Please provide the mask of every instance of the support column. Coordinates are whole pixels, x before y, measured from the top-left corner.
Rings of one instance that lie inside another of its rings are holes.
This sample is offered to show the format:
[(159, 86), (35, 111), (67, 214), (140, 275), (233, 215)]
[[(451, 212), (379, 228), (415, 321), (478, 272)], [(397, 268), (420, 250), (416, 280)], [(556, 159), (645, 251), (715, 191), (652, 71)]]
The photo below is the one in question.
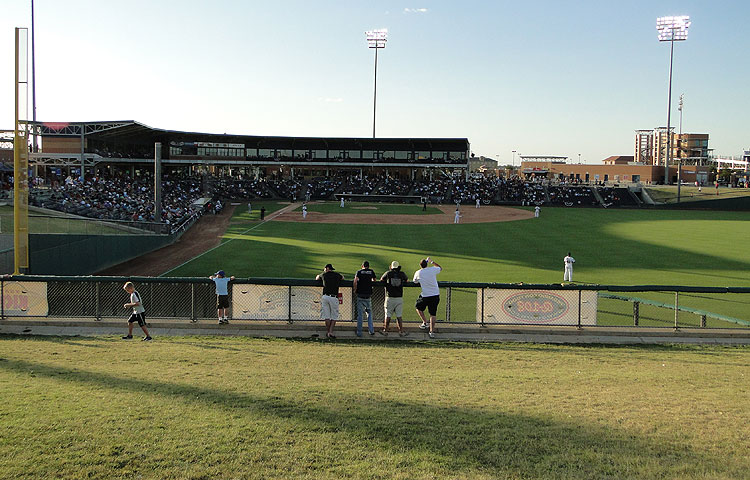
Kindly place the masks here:
[(155, 143), (154, 168), (154, 216), (155, 222), (162, 222), (162, 192), (161, 171), (162, 167), (161, 162), (161, 155), (162, 145), (159, 141)]

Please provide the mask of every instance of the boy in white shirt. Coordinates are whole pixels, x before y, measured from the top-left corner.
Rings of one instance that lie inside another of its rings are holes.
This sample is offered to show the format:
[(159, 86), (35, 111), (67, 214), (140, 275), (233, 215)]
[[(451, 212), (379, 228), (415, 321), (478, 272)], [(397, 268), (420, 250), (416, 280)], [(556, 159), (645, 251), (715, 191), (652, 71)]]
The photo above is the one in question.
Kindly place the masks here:
[(121, 337), (124, 339), (132, 339), (133, 323), (137, 322), (145, 334), (142, 340), (145, 341), (151, 341), (152, 339), (146, 326), (145, 313), (145, 309), (143, 306), (140, 295), (135, 289), (133, 282), (128, 282), (122, 287), (130, 296), (130, 302), (123, 304), (124, 308), (132, 308), (132, 312), (128, 322), (128, 335)]

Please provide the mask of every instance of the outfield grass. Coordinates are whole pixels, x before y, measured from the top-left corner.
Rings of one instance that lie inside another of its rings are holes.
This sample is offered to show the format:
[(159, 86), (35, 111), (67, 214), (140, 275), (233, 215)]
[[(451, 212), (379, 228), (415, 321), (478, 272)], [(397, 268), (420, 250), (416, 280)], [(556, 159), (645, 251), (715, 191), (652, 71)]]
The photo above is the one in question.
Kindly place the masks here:
[[(713, 185), (704, 186), (699, 191), (698, 187), (685, 185), (680, 187), (680, 202), (687, 202), (722, 199), (733, 198), (750, 197), (750, 190), (741, 188), (732, 188), (720, 187), (718, 196)], [(673, 186), (653, 186), (647, 188), (650, 197), (656, 202), (673, 203), (677, 203), (677, 185)]]
[[(307, 205), (309, 211), (330, 214), (385, 214), (418, 215), (423, 215), (444, 214), (439, 208), (428, 206), (424, 212), (421, 204), (414, 204), (410, 205), (404, 204), (372, 203), (349, 202), (345, 203), (345, 207), (341, 209), (340, 204), (327, 202), (328, 203), (311, 203)], [(296, 210), (302, 210), (300, 205)]]
[(490, 479), (502, 478), (639, 479), (742, 479), (750, 477), (748, 408), (750, 349), (722, 347), (589, 347), (510, 344), (355, 343), (233, 338), (158, 338), (149, 344), (112, 338), (0, 337), (0, 386), (3, 392), (0, 428), (0, 478), (313, 478)]
[[(398, 260), (410, 276), (421, 258), (431, 254), (444, 268), (439, 280), (511, 283), (558, 283), (562, 281), (563, 258), (569, 250), (576, 259), (573, 279), (580, 283), (626, 285), (750, 286), (750, 249), (742, 247), (750, 236), (750, 214), (743, 212), (583, 209), (546, 207), (540, 218), (509, 222), (451, 225), (359, 225), (286, 222), (246, 223), (239, 210), (225, 236), (224, 245), (172, 272), (170, 276), (200, 276), (204, 272), (222, 268), (239, 277), (271, 277), (314, 278), (329, 261), (350, 280), (365, 258), (378, 274), (384, 272), (392, 260)], [(744, 296), (683, 295), (681, 305), (748, 320), (749, 299)], [(632, 323), (632, 304), (607, 299), (600, 303), (606, 315), (600, 316), (601, 324), (621, 325)], [(643, 326), (669, 326), (674, 324), (674, 313), (670, 310), (642, 306)], [(456, 312), (473, 322), (475, 307), (468, 295), (467, 304)], [(666, 303), (675, 302), (672, 294), (635, 294)], [(684, 314), (685, 325), (697, 325), (700, 319), (697, 315)], [(711, 326), (735, 326), (721, 322), (709, 321)], [(410, 304), (412, 292), (410, 288), (405, 301)]]

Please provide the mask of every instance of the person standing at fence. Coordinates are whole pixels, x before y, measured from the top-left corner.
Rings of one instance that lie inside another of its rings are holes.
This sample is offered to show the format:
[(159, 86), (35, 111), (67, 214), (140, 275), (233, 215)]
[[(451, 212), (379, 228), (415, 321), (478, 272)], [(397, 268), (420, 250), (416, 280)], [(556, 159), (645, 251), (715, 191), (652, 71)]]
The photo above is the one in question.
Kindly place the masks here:
[(260, 220), (263, 221), (265, 217), (265, 211), (266, 211), (264, 206), (262, 206), (260, 210)]
[[(428, 257), (420, 261), (420, 269), (415, 272), (413, 279), (413, 283), (419, 283), (421, 288), (421, 293), (416, 302), (415, 306), (417, 313), (422, 321), (420, 329), (425, 330), (429, 328), (429, 337), (434, 339), (437, 308), (440, 300), (439, 293), (439, 286), (437, 280), (437, 276), (442, 270), (441, 266)], [(424, 311), (427, 308), (430, 316), (430, 321), (428, 326)]]
[(339, 290), (340, 282), (344, 280), (344, 276), (336, 272), (333, 266), (329, 263), (324, 267), (324, 272), (316, 276), (316, 281), (323, 281), (323, 290), (321, 300), (321, 317), (325, 322), (327, 330), (326, 338), (333, 339), (337, 338), (333, 334), (335, 323), (339, 315)]
[(402, 322), (403, 300), (403, 285), (408, 279), (405, 273), (401, 271), (401, 267), (396, 260), (391, 263), (390, 269), (381, 276), (380, 280), (385, 282), (386, 294), (384, 305), (385, 315), (384, 326), (382, 332), (383, 335), (387, 335), (390, 322), (393, 316), (397, 319), (398, 330), (401, 337), (405, 335)]
[(124, 339), (132, 339), (133, 324), (138, 323), (145, 335), (142, 340), (145, 341), (151, 341), (152, 339), (146, 326), (145, 311), (140, 294), (136, 291), (133, 282), (127, 282), (122, 288), (130, 295), (129, 302), (124, 304), (123, 307), (127, 309), (131, 308), (132, 312), (128, 320), (128, 335), (121, 337)]
[(357, 296), (357, 323), (356, 336), (362, 337), (362, 329), (363, 317), (366, 312), (368, 323), (368, 330), (370, 335), (374, 335), (374, 329), (372, 309), (371, 298), (373, 291), (373, 283), (376, 279), (375, 272), (369, 268), (369, 261), (363, 261), (361, 269), (357, 271), (353, 283), (353, 290)]
[(236, 278), (233, 276), (227, 278), (223, 270), (220, 270), (209, 277), (215, 284), (215, 289), (217, 297), (217, 308), (218, 324), (229, 324), (228, 315), (229, 301), (228, 284)]
[(564, 259), (564, 281), (572, 282), (573, 270), (573, 264), (575, 263), (575, 259), (571, 256), (571, 252), (568, 252), (567, 256)]

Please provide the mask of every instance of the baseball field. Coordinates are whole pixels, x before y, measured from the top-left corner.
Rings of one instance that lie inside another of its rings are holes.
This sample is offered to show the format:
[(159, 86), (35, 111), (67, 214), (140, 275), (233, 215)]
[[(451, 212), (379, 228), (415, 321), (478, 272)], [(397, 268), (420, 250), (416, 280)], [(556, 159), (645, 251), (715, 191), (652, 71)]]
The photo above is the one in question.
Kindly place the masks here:
[[(750, 351), (747, 347), (697, 346), (578, 346), (436, 342), (287, 340), (226, 337), (157, 337), (151, 343), (110, 337), (82, 338), (2, 335), (0, 339), (0, 391), (4, 392), (0, 420), (0, 478), (36, 478), (477, 479), (622, 479), (744, 479), (750, 477), (748, 387)], [(265, 222), (239, 204), (219, 246), (166, 273), (171, 276), (206, 276), (220, 268), (237, 277), (313, 277), (329, 261), (349, 279), (366, 258), (379, 274), (395, 258), (411, 275), (419, 259), (429, 254), (445, 267), (440, 280), (543, 283), (562, 281), (562, 258), (569, 250), (577, 260), (574, 281), (585, 283), (749, 286), (750, 256), (744, 246), (750, 232), (746, 213), (543, 208), (539, 219), (526, 209), (465, 208), (462, 224), (453, 225), (453, 207), (422, 213), (417, 206), (356, 205), (362, 209), (313, 204), (304, 222), (298, 205), (268, 202)], [(747, 299), (739, 295), (718, 298), (695, 294), (682, 301), (747, 319)], [(669, 312), (663, 319), (654, 313), (650, 325), (669, 325)], [(605, 305), (605, 320), (618, 313), (614, 303)], [(399, 223), (377, 223), (377, 217)]]
[[(443, 266), (440, 281), (515, 283), (562, 283), (564, 256), (570, 251), (575, 259), (574, 282), (584, 284), (720, 286), (750, 286), (750, 250), (741, 247), (750, 236), (748, 212), (724, 211), (630, 210), (570, 208), (543, 208), (539, 218), (533, 218), (532, 208), (484, 207), (462, 206), (462, 223), (453, 225), (454, 205), (422, 213), (420, 205), (347, 204), (342, 210), (337, 203), (310, 204), (308, 217), (303, 220), (299, 205), (265, 203), (270, 221), (259, 222), (257, 204), (250, 215), (244, 205), (238, 206), (220, 246), (166, 273), (170, 276), (205, 276), (220, 269), (238, 277), (268, 277), (313, 278), (329, 262), (349, 280), (366, 259), (378, 274), (385, 271), (392, 260), (399, 261), (409, 276), (414, 272), (420, 259), (429, 255)], [(748, 300), (742, 295), (684, 294), (680, 305), (745, 320)], [(633, 321), (631, 303), (600, 298), (600, 325), (626, 325)], [(674, 323), (674, 313), (667, 309), (646, 306), (643, 325), (668, 326)], [(463, 310), (459, 304), (454, 312), (472, 322), (475, 317), (474, 292), (465, 292), (466, 300)], [(647, 293), (634, 295), (666, 304), (675, 303), (673, 294)], [(709, 320), (709, 326), (732, 327), (737, 324)], [(697, 316), (686, 316), (686, 325), (695, 325), (699, 320)]]

